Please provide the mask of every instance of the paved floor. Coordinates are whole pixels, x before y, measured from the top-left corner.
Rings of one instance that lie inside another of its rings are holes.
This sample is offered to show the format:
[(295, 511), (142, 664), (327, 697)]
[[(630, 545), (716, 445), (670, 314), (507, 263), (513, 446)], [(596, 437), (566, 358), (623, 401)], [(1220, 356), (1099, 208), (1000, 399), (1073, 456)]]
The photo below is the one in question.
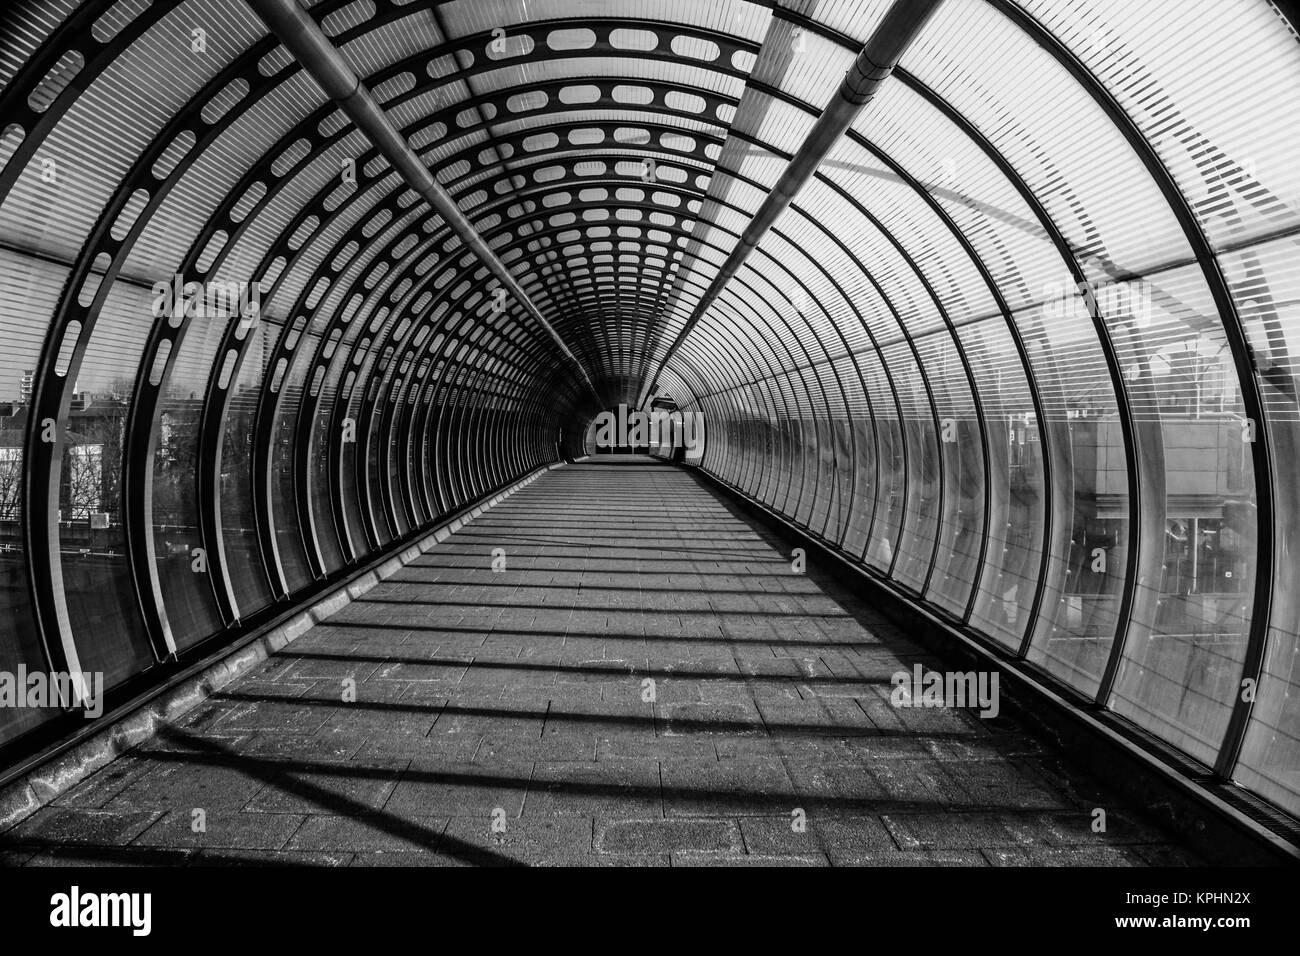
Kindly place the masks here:
[[(796, 574), (775, 538), (738, 514), (686, 472), (640, 458), (574, 465), (546, 474), (146, 744), (103, 770), (0, 838), (0, 863), (121, 862), (385, 864), (1129, 864), (1198, 863), (1004, 718), (985, 720), (966, 710), (894, 708), (889, 702), (892, 673), (936, 662), (817, 570)], [(1107, 810), (1106, 833), (1092, 833), (1093, 808)]]

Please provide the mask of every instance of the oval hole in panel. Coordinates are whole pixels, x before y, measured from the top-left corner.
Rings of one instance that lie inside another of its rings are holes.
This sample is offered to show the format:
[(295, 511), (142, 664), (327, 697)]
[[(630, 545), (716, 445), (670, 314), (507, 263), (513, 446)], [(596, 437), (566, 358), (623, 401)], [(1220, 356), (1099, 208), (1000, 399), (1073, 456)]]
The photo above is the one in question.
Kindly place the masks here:
[(163, 379), (168, 359), (172, 351), (173, 343), (171, 339), (164, 339), (160, 342), (156, 352), (149, 376), (149, 384), (154, 387), (158, 387)]
[(562, 88), (558, 94), (560, 101), (566, 105), (579, 105), (593, 103), (599, 101), (601, 94), (600, 88), (592, 84), (581, 84)]
[(553, 51), (582, 50), (589, 49), (595, 45), (597, 40), (595, 32), (588, 28), (567, 28), (552, 31), (547, 37), (546, 43)]
[(34, 111), (40, 113), (45, 111), (72, 81), (84, 66), (84, 58), (80, 52), (75, 50), (68, 50), (63, 53), (42, 79), (33, 89), (27, 98), (28, 106)]
[(288, 362), (287, 358), (283, 357), (277, 363), (271, 384), (271, 392), (274, 394), (279, 392), (283, 379), (288, 367)]
[(65, 378), (82, 329), (82, 322), (73, 319), (66, 328), (56, 361), (55, 375)]
[(710, 62), (717, 59), (721, 51), (719, 45), (710, 40), (696, 37), (680, 35), (673, 38), (671, 42), (671, 50), (679, 56)]
[(228, 389), (232, 376), (238, 360), (238, 351), (233, 349), (228, 351), (225, 357), (218, 380), (218, 388), (223, 391)]

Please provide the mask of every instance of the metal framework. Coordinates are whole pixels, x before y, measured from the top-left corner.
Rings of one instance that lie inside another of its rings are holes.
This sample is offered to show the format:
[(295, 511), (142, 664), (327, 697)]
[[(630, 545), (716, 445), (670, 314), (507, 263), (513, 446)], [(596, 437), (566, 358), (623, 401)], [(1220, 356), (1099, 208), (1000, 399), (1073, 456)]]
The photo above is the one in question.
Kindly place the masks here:
[[(705, 448), (687, 459), (767, 505), (997, 652), (1023, 659), (1084, 705), (1119, 717), (1205, 775), (1300, 814), (1299, 493), (1281, 470), (1300, 453), (1295, 348), (1300, 341), (1300, 186), (1294, 129), (1275, 120), (1300, 93), (1300, 48), (1294, 24), (1267, 0), (1134, 5), (1110, 0), (840, 0), (806, 4), (612, 0), (580, 18), (562, 0), (256, 1), (293, 51), (239, 0), (32, 0), (6, 10), (0, 46), (0, 666), (102, 673), (122, 697), (270, 619), (539, 466), (581, 453), (584, 430), (602, 408), (666, 398), (706, 420)], [(14, 752), (62, 728), (59, 716), (0, 712), (0, 748)], [(1209, 88), (1201, 80), (1209, 58), (1234, 65)], [(1205, 26), (1169, 37), (1170, 14)]]

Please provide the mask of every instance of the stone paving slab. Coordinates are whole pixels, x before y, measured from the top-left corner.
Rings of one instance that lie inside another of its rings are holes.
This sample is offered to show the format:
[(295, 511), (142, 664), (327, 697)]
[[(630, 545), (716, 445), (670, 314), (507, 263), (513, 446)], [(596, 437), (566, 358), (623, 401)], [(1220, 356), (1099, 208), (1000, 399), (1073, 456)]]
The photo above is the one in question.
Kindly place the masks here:
[[(558, 866), (916, 866), (1195, 865), (1202, 862), (1008, 719), (982, 720), (971, 710), (898, 708), (891, 701), (891, 677), (914, 666), (942, 668), (900, 630), (815, 567), (796, 574), (782, 544), (686, 472), (643, 458), (601, 458), (551, 471), (488, 511), (131, 751), (0, 836), (0, 865), (390, 866), (531, 865)], [(1108, 813), (1104, 833), (1092, 826), (1097, 807)], [(493, 571), (494, 550), (505, 552), (505, 570)]]

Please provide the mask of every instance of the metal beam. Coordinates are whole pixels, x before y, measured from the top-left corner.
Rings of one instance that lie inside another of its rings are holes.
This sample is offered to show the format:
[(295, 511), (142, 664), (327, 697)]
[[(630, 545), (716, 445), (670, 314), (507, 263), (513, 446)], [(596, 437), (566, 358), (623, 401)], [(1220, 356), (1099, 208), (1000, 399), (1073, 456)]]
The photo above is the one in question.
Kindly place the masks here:
[(454, 201), (402, 137), (368, 89), (306, 11), (294, 0), (250, 0), (251, 7), (325, 92), (390, 163), (408, 185), (436, 211), (479, 260), (495, 275), (503, 287), (553, 340), (562, 355), (569, 361), (599, 404), (599, 398), (585, 368), (517, 282), (513, 274), (485, 242)]
[(902, 55), (937, 9), (942, 0), (896, 0), (847, 72), (839, 88), (742, 235), (739, 241), (658, 364), (655, 373), (644, 381), (638, 407), (643, 407), (659, 377), (680, 346), (726, 284), (737, 272), (771, 226), (813, 175), (830, 151), (856, 119), (884, 81), (890, 76)]

